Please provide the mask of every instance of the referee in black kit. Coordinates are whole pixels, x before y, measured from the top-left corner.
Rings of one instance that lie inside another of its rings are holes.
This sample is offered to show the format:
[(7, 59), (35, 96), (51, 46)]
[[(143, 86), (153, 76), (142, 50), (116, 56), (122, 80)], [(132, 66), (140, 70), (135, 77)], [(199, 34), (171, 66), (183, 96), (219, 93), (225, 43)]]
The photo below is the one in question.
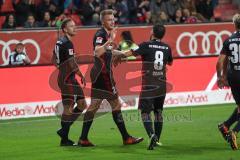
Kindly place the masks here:
[[(75, 25), (74, 21), (70, 19), (67, 19), (62, 22), (61, 28), (64, 36), (59, 39), (56, 43), (53, 53), (53, 61), (56, 65), (59, 70), (58, 79), (58, 85), (61, 91), (62, 102), (64, 109), (61, 118), (61, 129), (58, 130), (57, 133), (61, 138), (60, 146), (73, 146), (74, 142), (68, 138), (70, 127), (73, 123), (87, 106), (85, 100), (83, 91), (79, 84), (75, 78), (75, 75), (78, 75), (81, 79), (81, 81), (85, 87), (86, 83), (84, 77), (80, 71), (74, 57), (74, 47), (71, 41), (72, 37), (76, 34)], [(77, 106), (74, 108), (74, 106), (77, 102)]]

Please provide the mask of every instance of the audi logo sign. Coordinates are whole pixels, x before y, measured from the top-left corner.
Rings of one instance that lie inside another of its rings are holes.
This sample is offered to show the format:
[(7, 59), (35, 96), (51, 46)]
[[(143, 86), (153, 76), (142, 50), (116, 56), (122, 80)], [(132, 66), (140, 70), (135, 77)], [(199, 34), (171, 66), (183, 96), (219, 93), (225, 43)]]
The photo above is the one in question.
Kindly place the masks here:
[[(169, 25), (166, 26), (166, 35), (162, 41), (166, 43), (172, 48), (173, 57), (205, 56), (212, 55), (218, 55), (222, 47), (224, 40), (229, 37), (234, 30), (234, 27), (232, 23), (210, 23), (206, 24), (199, 24)], [(5, 31), (0, 32), (0, 50), (2, 54), (0, 57), (0, 65), (8, 65), (8, 59), (9, 55), (13, 50), (13, 46), (20, 41), (26, 44), (27, 53), (33, 64), (51, 64), (51, 59), (53, 50), (58, 37), (58, 34), (56, 30), (40, 30), (38, 31), (5, 32)], [(95, 33), (98, 28), (78, 28), (76, 36), (72, 40), (74, 45), (74, 49), (77, 55), (93, 55), (92, 39)], [(138, 44), (149, 39), (150, 33), (151, 35), (152, 26), (141, 26), (143, 27), (135, 26), (129, 27), (119, 27), (116, 42), (120, 42), (120, 34), (122, 31), (129, 30), (132, 34), (134, 41)]]
[[(33, 45), (36, 49), (36, 56), (34, 60), (32, 60), (31, 64), (37, 64), (39, 62), (41, 54), (41, 50), (37, 42), (32, 39), (26, 39), (21, 41), (14, 39), (12, 39), (6, 42), (1, 40), (0, 41), (0, 45), (4, 46), (2, 48), (2, 58), (3, 64), (1, 64), (2, 66), (7, 65), (8, 65), (8, 60), (9, 62), (8, 58), (12, 51), (10, 47), (10, 45), (19, 43), (20, 42), (24, 44), (28, 44)], [(28, 55), (31, 53), (27, 53)], [(32, 52), (31, 54), (33, 54)]]
[[(176, 48), (177, 52), (181, 57), (190, 56), (205, 55), (218, 55), (220, 52), (222, 48), (223, 42), (224, 40), (221, 38), (225, 35), (229, 37), (232, 33), (226, 30), (220, 31), (222, 32), (209, 31), (205, 33), (200, 31), (192, 33), (188, 32), (184, 32), (178, 36), (176, 43)], [(187, 38), (189, 39), (188, 44), (188, 48), (190, 52), (190, 53), (186, 55), (186, 54), (182, 49), (181, 43), (184, 41), (186, 44), (185, 38)], [(215, 50), (215, 52), (213, 53), (209, 53), (213, 45)], [(212, 42), (210, 39), (211, 36), (215, 38), (214, 39)], [(203, 52), (201, 53), (199, 52), (200, 46)]]

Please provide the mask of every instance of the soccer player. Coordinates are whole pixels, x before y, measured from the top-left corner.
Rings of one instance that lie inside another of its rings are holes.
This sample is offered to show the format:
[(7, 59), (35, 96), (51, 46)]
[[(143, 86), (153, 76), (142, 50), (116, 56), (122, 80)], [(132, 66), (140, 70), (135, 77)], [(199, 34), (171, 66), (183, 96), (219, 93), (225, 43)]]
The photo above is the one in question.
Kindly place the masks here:
[[(138, 48), (130, 50), (131, 51), (122, 52), (115, 50), (113, 51), (113, 55), (119, 55), (120, 57), (136, 56), (141, 55), (143, 63), (142, 72), (143, 75), (142, 80), (142, 90), (139, 99), (139, 104), (138, 108), (140, 109), (141, 113), (142, 120), (146, 131), (150, 139), (148, 149), (152, 151), (156, 145), (161, 145), (159, 141), (161, 135), (163, 123), (162, 110), (163, 112), (163, 106), (166, 94), (166, 65), (172, 65), (173, 61), (171, 50), (170, 46), (161, 41), (165, 34), (165, 26), (157, 24), (153, 26), (151, 37), (151, 40), (146, 42), (141, 43)], [(153, 125), (151, 115), (152, 110), (154, 113), (154, 130)]]
[(84, 116), (84, 120), (82, 132), (81, 136), (80, 136), (78, 144), (81, 146), (86, 147), (95, 146), (88, 139), (88, 133), (93, 121), (94, 116), (100, 106), (101, 102), (105, 99), (109, 102), (112, 108), (112, 113), (113, 119), (119, 130), (121, 134), (123, 141), (123, 145), (135, 144), (141, 142), (144, 138), (135, 138), (129, 135), (126, 129), (121, 110), (121, 102), (120, 104), (118, 93), (116, 89), (112, 71), (112, 60), (111, 45), (116, 33), (114, 28), (115, 26), (113, 10), (103, 10), (100, 14), (100, 19), (102, 24), (102, 28), (97, 31), (93, 39), (94, 53), (95, 60), (94, 65), (91, 71), (92, 90), (91, 93), (91, 103), (89, 107)]
[[(223, 88), (225, 86), (230, 86), (232, 93), (232, 94), (237, 105), (233, 112), (227, 120), (222, 123), (218, 125), (218, 128), (225, 140), (227, 140), (233, 150), (238, 149), (238, 147), (236, 137), (237, 134), (240, 130), (240, 14), (237, 14), (233, 16), (233, 22), (235, 26), (236, 31), (227, 39), (223, 42), (223, 47), (219, 56), (216, 68), (217, 70), (217, 83), (219, 87), (219, 88)], [(235, 126), (231, 131), (230, 128), (236, 121), (237, 123)]]
[[(86, 85), (85, 79), (80, 71), (76, 62), (74, 58), (74, 47), (71, 41), (72, 37), (76, 34), (75, 28), (75, 23), (71, 19), (67, 19), (63, 21), (61, 26), (64, 36), (59, 39), (56, 43), (53, 56), (53, 60), (55, 59), (56, 66), (59, 70), (58, 79), (58, 85), (61, 91), (62, 100), (63, 108), (63, 112), (61, 118), (61, 129), (56, 132), (61, 138), (60, 146), (70, 146), (74, 145), (74, 142), (68, 138), (70, 127), (80, 114), (86, 107), (86, 104), (83, 91), (76, 79), (75, 80), (75, 75), (79, 76), (84, 86)], [(74, 108), (75, 103), (78, 105)]]

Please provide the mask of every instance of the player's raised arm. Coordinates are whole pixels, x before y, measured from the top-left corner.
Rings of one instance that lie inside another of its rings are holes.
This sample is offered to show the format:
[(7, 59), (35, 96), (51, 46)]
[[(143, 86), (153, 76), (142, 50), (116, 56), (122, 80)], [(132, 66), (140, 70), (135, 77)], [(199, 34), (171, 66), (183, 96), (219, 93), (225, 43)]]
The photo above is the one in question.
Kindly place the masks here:
[(123, 58), (128, 57), (133, 55), (133, 54), (132, 50), (126, 51), (112, 50), (112, 55), (115, 56), (119, 56)]
[(99, 57), (105, 53), (109, 50), (112, 50), (113, 46), (112, 44), (116, 36), (116, 33), (117, 29), (115, 26), (115, 24), (113, 12), (112, 10), (104, 10), (106, 11), (102, 11), (100, 15), (100, 19), (103, 27), (103, 29), (96, 33), (95, 37), (93, 42), (95, 47), (94, 48), (94, 55), (98, 57)]
[(95, 48), (94, 52), (95, 54), (94, 55), (98, 57), (99, 57), (105, 53), (108, 49), (112, 49), (110, 48), (111, 40), (109, 40), (102, 45), (97, 45)]

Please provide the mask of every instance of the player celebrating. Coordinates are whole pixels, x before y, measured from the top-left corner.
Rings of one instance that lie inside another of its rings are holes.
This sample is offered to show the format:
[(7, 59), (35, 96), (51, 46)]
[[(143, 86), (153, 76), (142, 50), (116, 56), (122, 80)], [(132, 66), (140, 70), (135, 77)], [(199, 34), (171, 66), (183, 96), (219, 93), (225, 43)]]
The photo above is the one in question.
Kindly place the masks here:
[[(59, 88), (61, 89), (62, 102), (64, 109), (61, 118), (61, 129), (56, 132), (61, 138), (60, 146), (70, 146), (74, 145), (74, 142), (68, 138), (70, 127), (80, 114), (86, 107), (86, 103), (84, 97), (83, 91), (79, 84), (75, 78), (75, 74), (80, 77), (85, 87), (85, 83), (86, 85), (85, 79), (80, 71), (76, 62), (74, 58), (74, 49), (73, 44), (70, 39), (76, 34), (75, 27), (75, 23), (71, 19), (67, 19), (62, 22), (61, 28), (64, 34), (64, 36), (58, 40), (55, 46), (53, 57), (57, 66), (59, 70), (58, 81)], [(77, 103), (77, 107), (73, 108), (75, 103)]]
[[(159, 142), (163, 124), (163, 120), (162, 116), (163, 106), (166, 94), (166, 65), (172, 65), (173, 60), (171, 50), (169, 46), (161, 41), (165, 34), (165, 26), (157, 24), (153, 26), (152, 34), (151, 36), (151, 40), (146, 42), (141, 43), (138, 48), (130, 51), (122, 52), (115, 50), (113, 52), (114, 55), (119, 55), (119, 57), (126, 56), (126, 57), (134, 55), (134, 56), (141, 55), (143, 62), (142, 72), (143, 76), (142, 81), (142, 89), (139, 100), (139, 108), (141, 111), (141, 115), (144, 126), (147, 133), (150, 138), (150, 142), (148, 148), (150, 150), (154, 149), (154, 146), (161, 144)], [(153, 125), (152, 119), (150, 114), (153, 110), (155, 119), (154, 120), (154, 130)]]
[[(218, 125), (219, 130), (223, 136), (225, 140), (226, 140), (230, 143), (231, 147), (233, 150), (238, 149), (238, 147), (236, 137), (237, 134), (240, 130), (240, 14), (237, 14), (233, 16), (233, 22), (235, 26), (236, 32), (233, 33), (229, 38), (224, 41), (223, 46), (223, 47), (219, 56), (219, 57), (216, 68), (217, 68), (217, 79), (218, 77), (217, 83), (220, 89), (221, 88), (222, 88), (229, 85), (231, 89), (232, 93), (232, 94), (237, 105), (237, 106), (232, 114), (227, 120), (222, 123)], [(230, 127), (237, 121), (237, 123), (235, 127), (231, 130), (230, 131)]]
[(115, 24), (114, 19), (113, 10), (103, 10), (100, 14), (100, 19), (102, 24), (102, 28), (97, 31), (95, 35), (93, 40), (94, 52), (95, 60), (94, 65), (91, 71), (92, 88), (91, 95), (91, 103), (87, 111), (84, 116), (84, 121), (83, 126), (82, 133), (79, 139), (79, 143), (78, 144), (85, 147), (94, 146), (88, 139), (88, 133), (93, 121), (94, 116), (97, 111), (98, 110), (103, 99), (106, 99), (110, 104), (112, 108), (112, 113), (113, 119), (117, 126), (122, 136), (123, 142), (124, 145), (140, 143), (144, 138), (135, 138), (129, 135), (126, 129), (121, 110), (121, 106), (116, 88), (115, 89), (115, 84), (111, 67), (112, 67), (112, 62), (111, 43), (115, 36), (115, 30), (114, 28)]

